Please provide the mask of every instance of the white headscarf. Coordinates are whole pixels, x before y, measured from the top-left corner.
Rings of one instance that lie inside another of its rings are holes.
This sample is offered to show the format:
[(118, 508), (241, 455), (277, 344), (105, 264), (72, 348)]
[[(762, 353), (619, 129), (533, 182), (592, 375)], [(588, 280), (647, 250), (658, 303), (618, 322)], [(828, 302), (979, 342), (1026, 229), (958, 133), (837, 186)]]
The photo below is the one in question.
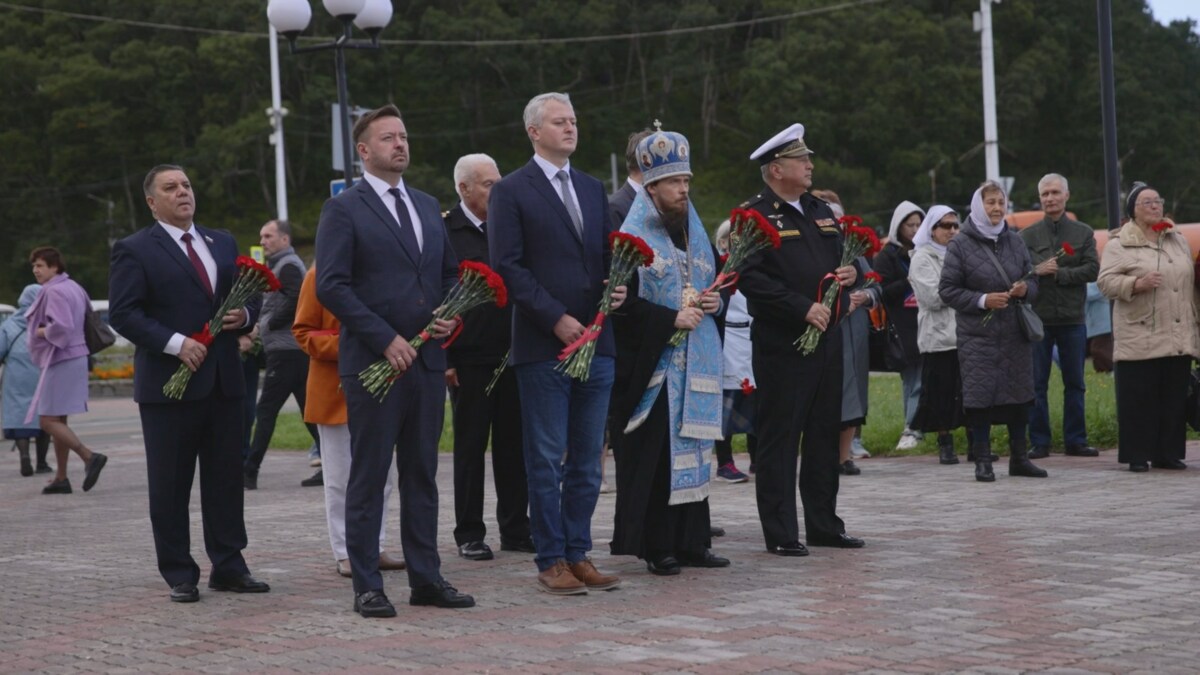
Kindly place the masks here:
[(938, 243), (932, 238), (932, 231), (942, 218), (949, 214), (956, 213), (951, 207), (941, 204), (932, 206), (924, 218), (913, 239), (914, 249), (920, 248), (924, 246), (930, 246), (943, 255), (946, 251), (946, 246)]
[(924, 210), (914, 203), (906, 200), (900, 203), (894, 211), (891, 221), (888, 237), (889, 243), (895, 243), (903, 248), (903, 243), (899, 238), (899, 230), (901, 223), (914, 213), (920, 214), (923, 218), (925, 214)]
[(992, 225), (983, 205), (982, 191), (984, 187), (996, 186), (1007, 204), (1007, 195), (998, 184), (989, 181), (975, 191), (972, 198), (969, 217), (976, 229), (987, 238), (997, 240), (1006, 225), (1004, 219), (997, 225)]

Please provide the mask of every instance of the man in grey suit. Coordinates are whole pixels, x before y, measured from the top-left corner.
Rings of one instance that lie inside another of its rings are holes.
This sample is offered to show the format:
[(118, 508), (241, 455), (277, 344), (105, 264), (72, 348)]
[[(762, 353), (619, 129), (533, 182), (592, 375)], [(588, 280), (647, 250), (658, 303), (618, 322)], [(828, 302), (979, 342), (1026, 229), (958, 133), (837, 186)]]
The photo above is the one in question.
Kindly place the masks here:
[[(449, 607), (473, 607), (474, 598), (459, 592), (441, 576), (437, 547), (437, 443), (443, 427), (446, 357), (437, 340), (448, 336), (458, 320), (438, 321), (431, 339), (417, 351), (407, 341), (425, 327), (457, 278), (457, 261), (442, 223), (436, 199), (406, 185), (402, 177), (410, 162), (407, 132), (398, 109), (390, 104), (361, 116), (352, 133), (365, 170), (362, 180), (324, 205), (317, 236), (317, 297), (340, 320), (339, 373), (346, 398), (353, 451), (346, 500), (346, 538), (355, 595), (354, 609), (363, 617), (392, 617), (397, 612), (384, 593), (379, 567), (378, 539), (383, 509), (383, 487), (393, 456), (397, 463), (401, 513), (401, 535), (411, 589), (410, 604)], [(387, 396), (380, 402), (361, 385), (357, 374), (382, 357), (401, 373)]]
[(609, 199), (609, 214), (614, 230), (619, 230), (623, 223), (638, 193), (642, 192), (642, 173), (636, 153), (638, 144), (652, 133), (648, 128), (630, 134), (625, 151), (625, 159), (627, 171), (627, 181)]

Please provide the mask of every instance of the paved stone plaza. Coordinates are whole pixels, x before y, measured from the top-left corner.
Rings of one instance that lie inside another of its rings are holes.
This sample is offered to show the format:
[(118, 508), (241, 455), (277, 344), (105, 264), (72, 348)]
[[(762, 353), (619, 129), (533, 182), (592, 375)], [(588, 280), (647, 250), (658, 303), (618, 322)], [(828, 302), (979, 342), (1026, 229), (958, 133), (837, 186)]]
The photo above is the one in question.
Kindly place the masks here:
[[(607, 555), (615, 495), (602, 495), (594, 522), (597, 566), (624, 577), (621, 589), (578, 597), (554, 597), (535, 591), (532, 556), (499, 552), (492, 515), (487, 517), (496, 561), (467, 562), (454, 555), (450, 456), (443, 456), (440, 473), (443, 571), (448, 579), (479, 602), (473, 610), (408, 607), (405, 573), (386, 573), (387, 589), (401, 614), (393, 620), (363, 620), (353, 613), (349, 580), (336, 576), (324, 524), (321, 490), (298, 485), (311, 471), (302, 452), (271, 452), (264, 465), (259, 491), (247, 494), (248, 561), (255, 575), (273, 585), (269, 595), (202, 593), (199, 604), (172, 604), (156, 569), (147, 513), (145, 464), (136, 428), (136, 411), (128, 401), (104, 400), (76, 422), (81, 436), (112, 458), (94, 491), (82, 494), (79, 460), (72, 459), (73, 496), (41, 496), (42, 476), (20, 478), (15, 454), (4, 452), (0, 490), (0, 672), (142, 671), (213, 672), (275, 671), (574, 672), (1024, 672), (1196, 672), (1200, 667), (1200, 471), (1128, 473), (1108, 450), (1097, 459), (1054, 457), (1039, 463), (1051, 473), (1049, 480), (1011, 479), (1000, 470), (995, 484), (977, 484), (968, 465), (940, 467), (934, 458), (872, 459), (861, 462), (864, 475), (842, 480), (841, 511), (851, 533), (868, 540), (864, 551), (817, 549), (808, 558), (784, 559), (763, 552), (752, 485), (715, 484), (711, 498), (714, 522), (729, 531), (714, 547), (734, 563), (725, 570), (687, 570), (679, 577), (653, 578), (637, 560)], [(198, 491), (193, 496), (193, 549), (204, 570)]]

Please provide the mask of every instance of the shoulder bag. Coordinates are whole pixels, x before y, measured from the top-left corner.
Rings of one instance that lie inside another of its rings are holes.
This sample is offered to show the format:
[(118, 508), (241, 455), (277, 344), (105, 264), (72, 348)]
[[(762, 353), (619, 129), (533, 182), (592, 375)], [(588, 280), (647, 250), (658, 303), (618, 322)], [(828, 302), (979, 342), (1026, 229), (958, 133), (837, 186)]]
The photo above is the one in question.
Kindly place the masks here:
[[(1035, 311), (1033, 307), (1022, 299), (1016, 299), (1014, 303), (1014, 309), (1016, 313), (1018, 325), (1023, 335), (1028, 342), (1041, 342), (1044, 338), (1044, 326), (1042, 321)], [(1013, 285), (997, 257), (986, 243), (981, 243), (981, 247), (1009, 286)]]

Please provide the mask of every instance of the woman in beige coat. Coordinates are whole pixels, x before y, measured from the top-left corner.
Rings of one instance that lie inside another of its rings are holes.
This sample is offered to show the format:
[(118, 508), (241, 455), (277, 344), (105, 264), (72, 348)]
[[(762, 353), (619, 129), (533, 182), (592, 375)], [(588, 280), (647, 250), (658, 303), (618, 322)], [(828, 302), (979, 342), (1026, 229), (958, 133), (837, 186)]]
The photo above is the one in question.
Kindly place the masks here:
[(1200, 354), (1200, 339), (1197, 334), (1194, 281), (1193, 254), (1185, 237), (1174, 230), (1173, 222), (1163, 220), (1163, 200), (1153, 188), (1136, 182), (1126, 202), (1126, 211), (1131, 219), (1105, 247), (1097, 283), (1101, 291), (1114, 301), (1113, 328), (1119, 436), (1118, 462), (1129, 464), (1130, 471), (1145, 472), (1151, 466), (1162, 469), (1185, 469), (1185, 408), (1190, 360)]

